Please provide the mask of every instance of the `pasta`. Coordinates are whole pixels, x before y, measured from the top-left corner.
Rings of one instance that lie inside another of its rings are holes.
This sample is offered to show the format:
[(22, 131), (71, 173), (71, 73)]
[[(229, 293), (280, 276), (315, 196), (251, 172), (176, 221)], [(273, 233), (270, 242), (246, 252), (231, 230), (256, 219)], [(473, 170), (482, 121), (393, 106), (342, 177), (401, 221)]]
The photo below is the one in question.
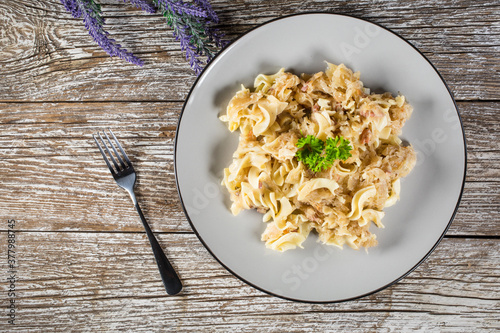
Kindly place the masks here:
[[(311, 231), (315, 230), (321, 242), (342, 248), (344, 244), (356, 249), (377, 245), (376, 235), (368, 231), (372, 221), (377, 227), (382, 228), (383, 208), (393, 205), (399, 199), (400, 187), (400, 178), (406, 176), (415, 165), (416, 157), (414, 149), (399, 139), (403, 125), (413, 111), (402, 94), (394, 97), (389, 93), (377, 94), (364, 87), (358, 72), (354, 73), (343, 64), (337, 65), (328, 63), (326, 71), (314, 74), (297, 76), (282, 69), (273, 75), (260, 74), (255, 79), (253, 92), (242, 86), (229, 103), (225, 114), (219, 117), (226, 124), (231, 132), (240, 129), (240, 140), (232, 162), (224, 171), (223, 185), (229, 191), (232, 203), (231, 211), (235, 216), (244, 209), (255, 209), (262, 214), (267, 226), (261, 238), (269, 249), (284, 251), (301, 246)], [(323, 140), (340, 136), (350, 141), (352, 148), (350, 157), (344, 161), (337, 160), (327, 169), (314, 173), (295, 157), (298, 139), (310, 135)]]

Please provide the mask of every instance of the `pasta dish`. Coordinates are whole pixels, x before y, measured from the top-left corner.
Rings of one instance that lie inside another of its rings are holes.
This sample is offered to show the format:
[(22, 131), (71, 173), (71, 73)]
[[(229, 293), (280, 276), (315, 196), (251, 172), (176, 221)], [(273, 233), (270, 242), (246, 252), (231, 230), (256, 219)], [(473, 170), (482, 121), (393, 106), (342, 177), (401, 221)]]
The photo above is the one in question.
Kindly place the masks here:
[(240, 130), (239, 145), (228, 168), (224, 169), (223, 185), (229, 191), (232, 203), (231, 212), (236, 215), (245, 209), (254, 209), (263, 214), (263, 221), (268, 224), (261, 238), (269, 249), (284, 251), (301, 246), (311, 231), (315, 230), (321, 242), (342, 248), (344, 243), (355, 249), (377, 246), (376, 235), (368, 230), (372, 223), (382, 228), (383, 209), (396, 203), (400, 192), (400, 179), (408, 174), (416, 164), (416, 154), (412, 147), (403, 143), (399, 137), (405, 122), (413, 111), (402, 94), (394, 97), (389, 93), (377, 94), (364, 87), (359, 72), (354, 73), (343, 64), (337, 65), (328, 63), (327, 70), (311, 75), (303, 74), (299, 77), (282, 69), (273, 75), (259, 74), (255, 79), (253, 91), (242, 86), (228, 104), (226, 113), (219, 118), (228, 125), (230, 132)]

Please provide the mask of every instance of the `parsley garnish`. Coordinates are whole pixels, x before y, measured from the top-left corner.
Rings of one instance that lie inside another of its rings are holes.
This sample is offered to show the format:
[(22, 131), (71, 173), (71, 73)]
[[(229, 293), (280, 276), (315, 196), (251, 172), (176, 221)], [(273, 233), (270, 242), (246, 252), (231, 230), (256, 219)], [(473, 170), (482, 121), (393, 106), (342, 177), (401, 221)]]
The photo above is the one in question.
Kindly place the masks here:
[(326, 142), (311, 135), (306, 135), (308, 136), (299, 139), (296, 145), (300, 149), (295, 153), (298, 160), (303, 162), (308, 168), (314, 172), (320, 172), (331, 167), (336, 159), (345, 160), (352, 156), (350, 152), (352, 148), (350, 145), (350, 141), (345, 139), (341, 136), (338, 136), (333, 139), (331, 138), (327, 138)]

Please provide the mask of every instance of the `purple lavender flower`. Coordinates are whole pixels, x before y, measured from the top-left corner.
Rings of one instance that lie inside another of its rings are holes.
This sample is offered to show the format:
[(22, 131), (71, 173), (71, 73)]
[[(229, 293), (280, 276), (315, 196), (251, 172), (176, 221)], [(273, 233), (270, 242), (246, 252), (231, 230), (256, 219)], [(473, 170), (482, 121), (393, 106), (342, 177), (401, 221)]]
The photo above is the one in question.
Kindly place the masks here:
[[(123, 0), (149, 13), (155, 13), (158, 7), (167, 20), (167, 24), (172, 28), (175, 39), (180, 42), (181, 50), (185, 53), (186, 57), (196, 74), (200, 73), (206, 63), (214, 57), (218, 48), (225, 46), (228, 42), (223, 39), (224, 35), (212, 25), (218, 23), (219, 19), (210, 4), (209, 0), (193, 0), (192, 5), (181, 0)], [(75, 18), (83, 18), (85, 26), (96, 43), (111, 56), (117, 56), (136, 65), (142, 66), (144, 62), (125, 49), (113, 39), (109, 35), (103, 28), (105, 22), (99, 5), (92, 0), (60, 0), (67, 10)], [(206, 61), (201, 59), (206, 56)]]
[[(197, 9), (203, 13), (199, 15), (194, 15), (186, 10), (179, 10), (175, 8), (187, 8), (180, 5), (185, 5), (182, 1), (168, 0), (153, 0), (167, 20), (167, 24), (172, 28), (175, 38), (180, 42), (181, 50), (185, 52), (186, 58), (197, 75), (201, 72), (206, 62), (200, 58), (206, 57), (208, 62), (214, 57), (218, 47), (223, 46), (226, 42), (223, 41), (223, 35), (216, 29), (212, 27), (213, 19), (218, 19), (215, 13), (210, 14), (211, 7), (207, 0), (196, 0), (196, 3), (201, 7)], [(189, 5), (189, 9), (195, 6)]]
[(125, 49), (113, 39), (108, 37), (108, 33), (102, 28), (105, 22), (101, 15), (101, 10), (99, 5), (92, 0), (61, 0), (66, 9), (71, 13), (74, 18), (78, 18), (83, 17), (84, 24), (89, 33), (97, 44), (111, 56), (117, 56), (131, 63), (141, 66), (143, 65), (143, 61), (132, 54)]
[(78, 18), (81, 16), (81, 12), (80, 7), (75, 1), (69, 0), (61, 0), (66, 10), (67, 11), (71, 13), (74, 18)]
[(156, 8), (154, 5), (147, 1), (143, 0), (122, 0), (125, 2), (129, 2), (135, 6), (137, 8), (139, 8), (151, 14), (157, 13), (156, 12)]
[(211, 27), (207, 27), (207, 35), (211, 41), (215, 43), (215, 44), (218, 48), (222, 48), (229, 44), (229, 40), (224, 39), (224, 35), (219, 29)]
[(195, 3), (201, 8), (206, 11), (207, 15), (208, 18), (214, 23), (219, 23), (219, 19), (208, 0), (193, 0), (194, 4)]
[(160, 8), (163, 7), (170, 11), (179, 15), (184, 15), (198, 17), (206, 18), (207, 14), (205, 10), (196, 7), (190, 4), (187, 4), (180, 0), (155, 0), (158, 4)]

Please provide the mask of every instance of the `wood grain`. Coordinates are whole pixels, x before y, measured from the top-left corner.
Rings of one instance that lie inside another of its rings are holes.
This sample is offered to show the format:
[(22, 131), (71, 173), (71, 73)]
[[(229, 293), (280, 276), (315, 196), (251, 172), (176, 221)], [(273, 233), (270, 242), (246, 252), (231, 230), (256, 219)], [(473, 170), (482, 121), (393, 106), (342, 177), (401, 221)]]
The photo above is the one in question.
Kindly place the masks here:
[[(195, 78), (170, 30), (160, 15), (150, 15), (113, 1), (102, 1), (107, 30), (125, 47), (139, 55), (145, 62), (145, 66), (141, 68), (107, 56), (91, 39), (80, 20), (72, 18), (63, 8), (58, 0), (23, 0), (0, 4), (0, 25), (2, 49), (0, 53), (1, 74), (3, 83), (0, 87), (0, 101), (162, 101), (181, 100), (185, 98)], [(233, 40), (249, 29), (274, 18), (306, 11), (324, 11), (353, 15), (373, 21), (393, 30), (419, 48), (437, 67), (449, 84), (456, 98), (460, 100), (494, 100), (500, 96), (498, 90), (500, 28), (497, 24), (500, 8), (495, 1), (476, 1), (472, 4), (466, 0), (453, 0), (443, 1), (436, 5), (428, 1), (395, 3), (391, 1), (378, 1), (376, 5), (367, 0), (352, 2), (331, 1), (275, 0), (271, 3), (264, 1), (241, 0), (231, 1), (230, 5), (224, 0), (213, 1), (214, 8), (220, 13), (223, 31), (227, 34), (229, 40)]]
[[(388, 289), (356, 301), (337, 304), (307, 304), (291, 302), (265, 294), (241, 282), (222, 267), (198, 241), (182, 212), (174, 185), (173, 154), (175, 131), (182, 104), (195, 78), (163, 16), (144, 13), (118, 0), (100, 0), (109, 35), (146, 62), (141, 68), (110, 57), (91, 40), (80, 19), (73, 19), (58, 0), (0, 1), (0, 252), (7, 255), (7, 219), (16, 219), (16, 239), (18, 266), (16, 326), (9, 325), (5, 316), (0, 321), (0, 331), (33, 332), (451, 332), (497, 332), (500, 328), (498, 312), (500, 305), (500, 115), (500, 24), (500, 4), (494, 0), (394, 1), (269, 0), (210, 0), (221, 19), (220, 27), (232, 41), (262, 23), (286, 15), (312, 11), (328, 11), (367, 19), (395, 31), (424, 53), (444, 77), (458, 102), (468, 146), (468, 170), (462, 202), (446, 237), (428, 259), (409, 276)], [(184, 293), (174, 297), (165, 295), (147, 239), (126, 194), (117, 188), (95, 147), (90, 134), (108, 126), (116, 132), (139, 171), (138, 195), (142, 208), (184, 283)], [(0, 283), (0, 307), (7, 309), (7, 283)], [(0, 279), (7, 279), (7, 260), (0, 261)]]
[[(158, 103), (8, 103), (0, 104), (5, 113), (0, 122), (0, 177), (4, 189), (0, 194), (1, 218), (24, 216), (23, 230), (71, 231), (141, 231), (142, 227), (137, 221), (137, 216), (125, 193), (119, 190), (111, 177), (90, 135), (97, 129), (109, 126), (113, 128), (139, 171), (138, 192), (143, 208), (154, 230), (159, 231), (192, 231), (181, 210), (177, 194), (173, 169), (173, 151), (176, 123), (182, 107), (181, 103)], [(497, 221), (496, 214), (500, 209), (500, 168), (500, 153), (498, 135), (500, 131), (500, 121), (496, 115), (500, 103), (463, 102), (458, 105), (462, 114), (468, 143), (468, 175), (462, 205), (453, 224), (448, 234), (455, 235), (500, 235), (500, 224), (491, 222), (489, 228), (484, 228), (484, 221)], [(483, 117), (476, 116), (479, 111)]]
[[(21, 226), (22, 230), (67, 231), (142, 231), (142, 227), (138, 221), (137, 215), (127, 195), (116, 186), (105, 165), (94, 166), (100, 159), (91, 164), (80, 161), (76, 167), (71, 159), (50, 158), (41, 160), (31, 159), (25, 160), (26, 165), (5, 163), (7, 161), (0, 161), (1, 174), (3, 178), (2, 191), (0, 195), (0, 219), (14, 218), (22, 216), (23, 220)], [(140, 175), (138, 186), (138, 198), (152, 228), (156, 231), (191, 231), (178, 201), (171, 162), (159, 163), (136, 162)], [(500, 236), (500, 226), (498, 222), (498, 211), (500, 211), (500, 182), (467, 182), (460, 207), (448, 235), (479, 235)]]
[[(383, 291), (356, 301), (336, 304), (305, 304), (286, 301), (253, 289), (230, 274), (212, 258), (193, 234), (159, 235), (160, 240), (184, 282), (184, 291), (178, 296), (171, 297), (165, 293), (146, 238), (143, 234), (57, 233), (17, 232), (19, 261), (17, 289), (19, 306), (16, 330), (33, 332), (56, 331), (102, 331), (111, 332), (126, 331), (213, 332), (217, 331), (268, 332), (289, 332), (303, 330), (321, 332), (343, 330), (351, 332), (388, 331), (450, 332), (480, 330), (484, 333), (499, 327), (498, 317), (494, 310), (500, 307), (500, 240), (445, 239), (427, 261), (402, 281)], [(0, 245), (6, 246), (6, 234), (0, 232)], [(5, 321), (0, 321), (0, 330), (7, 328)], [(5, 293), (5, 284), (1, 284), (0, 292)]]

